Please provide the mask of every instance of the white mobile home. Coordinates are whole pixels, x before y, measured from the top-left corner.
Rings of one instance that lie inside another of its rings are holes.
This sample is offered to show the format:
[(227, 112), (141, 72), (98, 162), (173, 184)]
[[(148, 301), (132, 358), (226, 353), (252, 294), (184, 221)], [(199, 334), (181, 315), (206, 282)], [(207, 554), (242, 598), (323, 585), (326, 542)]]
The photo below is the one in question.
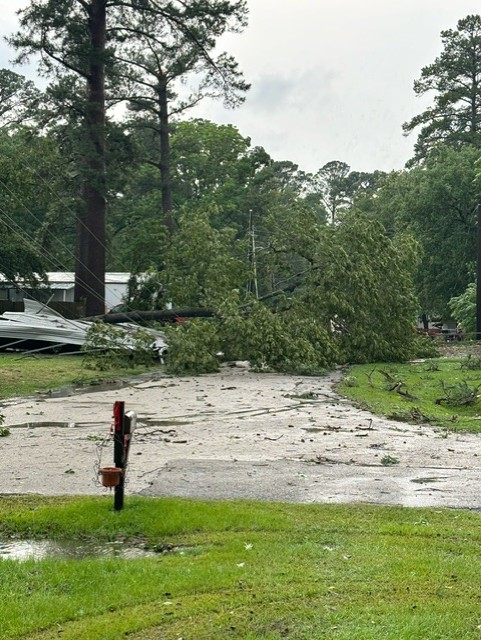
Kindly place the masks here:
[[(52, 292), (52, 296), (51, 300), (57, 302), (73, 302), (74, 298), (74, 272), (47, 272), (48, 285)], [(105, 275), (105, 300), (107, 310), (119, 304), (127, 292), (130, 274), (123, 272), (107, 272)], [(17, 288), (8, 283), (4, 277), (0, 273), (0, 300), (19, 301), (23, 300), (27, 291), (21, 288)]]

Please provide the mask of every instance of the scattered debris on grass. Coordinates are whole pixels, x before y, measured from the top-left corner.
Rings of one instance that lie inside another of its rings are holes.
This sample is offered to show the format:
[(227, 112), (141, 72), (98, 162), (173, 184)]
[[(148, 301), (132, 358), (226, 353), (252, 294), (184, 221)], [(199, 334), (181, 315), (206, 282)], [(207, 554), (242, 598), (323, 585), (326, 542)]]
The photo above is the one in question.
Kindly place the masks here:
[(461, 369), (474, 370), (481, 370), (481, 356), (477, 355), (469, 354), (461, 360), (460, 367)]
[(465, 379), (464, 381), (450, 385), (446, 384), (444, 381), (440, 381), (445, 395), (442, 397), (435, 400), (435, 404), (444, 404), (448, 406), (452, 406), (473, 405), (478, 401), (481, 384), (471, 387)]

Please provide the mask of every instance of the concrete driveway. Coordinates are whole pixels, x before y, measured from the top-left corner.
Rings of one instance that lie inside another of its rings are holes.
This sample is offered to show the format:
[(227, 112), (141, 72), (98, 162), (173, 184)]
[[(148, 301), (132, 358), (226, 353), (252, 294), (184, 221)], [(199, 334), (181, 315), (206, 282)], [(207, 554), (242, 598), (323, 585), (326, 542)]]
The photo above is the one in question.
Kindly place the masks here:
[(217, 374), (186, 378), (154, 377), (136, 379), (116, 388), (94, 387), (62, 394), (10, 401), (0, 408), (11, 434), (0, 439), (0, 494), (99, 494), (106, 492), (98, 480), (98, 467), (113, 465), (113, 447), (110, 430), (113, 402), (122, 399), (138, 416), (138, 426), (133, 437), (127, 476), (126, 495), (171, 496), (217, 499), (243, 498), (307, 503), (364, 502), (412, 506), (442, 506), (476, 508), (481, 507), (481, 437), (477, 435), (441, 433), (428, 426), (411, 425), (382, 419), (356, 408), (337, 394), (334, 387), (342, 372), (318, 378), (252, 373), (244, 363), (236, 363)]

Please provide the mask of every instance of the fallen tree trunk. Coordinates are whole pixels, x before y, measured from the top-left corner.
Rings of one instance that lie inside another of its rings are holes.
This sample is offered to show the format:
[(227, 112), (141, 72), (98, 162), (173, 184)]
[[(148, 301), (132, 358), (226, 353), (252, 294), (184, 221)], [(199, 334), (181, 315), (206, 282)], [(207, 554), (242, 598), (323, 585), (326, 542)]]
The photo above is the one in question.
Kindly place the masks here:
[(169, 322), (178, 322), (185, 318), (208, 318), (215, 317), (215, 313), (211, 310), (203, 308), (188, 308), (184, 309), (161, 310), (145, 311), (132, 311), (106, 314), (82, 319), (96, 322), (96, 320), (113, 324), (129, 322), (136, 322), (138, 323), (150, 321)]

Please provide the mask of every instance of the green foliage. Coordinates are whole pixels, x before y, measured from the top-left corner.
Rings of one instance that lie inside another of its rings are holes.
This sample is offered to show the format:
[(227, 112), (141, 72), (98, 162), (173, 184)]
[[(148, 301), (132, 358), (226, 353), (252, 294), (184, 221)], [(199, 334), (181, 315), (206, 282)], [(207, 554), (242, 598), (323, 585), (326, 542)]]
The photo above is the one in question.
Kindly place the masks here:
[(132, 275), (128, 284), (128, 291), (127, 295), (123, 301), (128, 309), (139, 310), (150, 310), (161, 309), (164, 307), (163, 300), (163, 294), (162, 273), (152, 268), (140, 276)]
[(225, 53), (213, 56), (217, 38), (226, 32), (243, 29), (247, 21), (247, 7), (244, 0), (213, 1), (193, 0), (187, 4), (175, 2), (161, 5), (152, 1), (95, 2), (91, 0), (64, 3), (55, 0), (31, 3), (19, 11), (20, 29), (8, 40), (19, 52), (16, 62), (24, 62), (33, 56), (44, 75), (54, 79), (48, 93), (54, 108), (50, 116), (68, 124), (68, 138), (72, 145), (69, 160), (73, 162), (82, 187), (82, 223), (76, 228), (76, 297), (85, 298), (87, 315), (99, 315), (103, 312), (106, 232), (106, 196), (112, 185), (121, 181), (107, 182), (112, 165), (121, 164), (122, 135), (110, 136), (107, 143), (116, 145), (116, 153), (109, 155), (106, 142), (108, 125), (107, 106), (130, 100), (131, 105), (154, 116), (161, 139), (153, 165), (160, 169), (159, 179), (166, 225), (172, 232), (171, 203), (164, 200), (169, 189), (169, 151), (168, 102), (177, 93), (173, 83), (190, 72), (198, 82), (193, 102), (207, 93), (211, 96), (221, 95), (231, 107), (242, 99), (242, 95), (248, 88), (233, 57)]
[[(243, 237), (248, 224), (249, 211), (253, 206), (261, 219), (265, 200), (273, 200), (278, 195), (271, 184), (268, 190), (258, 174), (270, 159), (264, 151), (250, 148), (250, 139), (243, 137), (233, 125), (219, 125), (203, 120), (190, 120), (173, 124), (170, 128), (170, 171), (173, 206), (171, 214), (176, 231), (184, 224), (183, 217), (208, 212), (209, 222), (215, 229), (232, 228), (239, 237)], [(119, 195), (109, 200), (109, 231), (114, 252), (112, 259), (117, 267), (138, 274), (150, 268), (163, 269), (165, 255), (170, 242), (162, 213), (162, 187), (158, 167), (144, 162), (145, 155), (155, 159), (159, 152), (157, 141), (136, 127), (128, 133), (135, 150), (135, 160), (123, 175), (123, 183), (118, 187)]]
[(5, 419), (5, 416), (2, 414), (0, 414), (0, 437), (5, 437), (10, 435), (10, 429), (6, 428), (2, 428), (1, 426), (3, 423)]
[[(162, 194), (162, 210), (167, 228), (173, 229), (171, 212), (173, 203), (172, 194), (170, 140), (171, 131), (169, 114), (184, 112), (206, 98), (223, 98), (226, 106), (235, 107), (245, 100), (244, 94), (250, 87), (245, 81), (234, 57), (224, 52), (215, 57), (216, 40), (228, 31), (240, 32), (247, 22), (247, 8), (244, 0), (231, 0), (213, 3), (193, 0), (188, 8), (180, 3), (175, 6), (165, 5), (160, 12), (154, 4), (145, 3), (143, 10), (136, 9), (131, 13), (128, 28), (123, 31), (121, 53), (117, 60), (119, 66), (118, 75), (127, 91), (129, 110), (137, 116), (134, 121), (136, 128), (144, 131), (152, 142), (143, 152), (144, 159), (159, 170), (159, 184)], [(178, 88), (184, 84), (182, 100), (178, 96)], [(191, 82), (188, 91), (184, 90), (190, 77)], [(142, 45), (138, 46), (140, 32)]]
[(10, 435), (10, 429), (6, 428), (2, 428), (1, 426), (5, 420), (5, 416), (2, 414), (0, 414), (0, 437), (5, 437)]
[(414, 90), (417, 95), (434, 94), (433, 105), (403, 125), (406, 133), (421, 127), (415, 148), (415, 160), (424, 158), (441, 143), (453, 147), (469, 145), (479, 148), (481, 143), (480, 115), (481, 91), (478, 80), (481, 69), (481, 15), (469, 15), (465, 18), (458, 21), (456, 30), (450, 29), (441, 32), (443, 50), (433, 63), (422, 69), (420, 79), (414, 82)]
[(464, 333), (475, 335), (477, 330), (476, 323), (476, 300), (477, 296), (476, 289), (476, 282), (472, 283), (469, 283), (463, 293), (450, 299), (449, 303), (449, 307), (456, 321), (461, 324)]
[(41, 98), (41, 94), (32, 81), (8, 69), (0, 68), (0, 90), (2, 98), (0, 105), (0, 125), (3, 131), (11, 131), (20, 127), (30, 120), (34, 118)]
[(394, 465), (399, 464), (400, 460), (396, 457), (388, 455), (384, 455), (381, 460), (381, 464), (384, 466), (390, 466)]
[[(131, 171), (125, 192), (114, 197), (110, 230), (117, 259), (134, 270), (150, 272), (141, 285), (139, 277), (126, 304), (140, 308), (158, 308), (171, 301), (175, 307), (189, 306), (210, 308), (218, 314), (215, 345), (208, 340), (209, 358), (216, 360), (218, 350), (228, 359), (250, 359), (254, 366), (288, 372), (317, 373), (336, 362), (406, 358), (412, 351), (410, 274), (415, 248), (410, 236), (390, 241), (381, 225), (360, 214), (345, 215), (334, 228), (325, 227), (323, 205), (310, 203), (306, 195), (317, 197), (307, 176), (291, 163), (276, 163), (260, 150), (249, 150), (249, 142), (232, 127), (221, 127), (205, 122), (191, 122), (175, 127), (180, 180), (186, 189), (196, 186), (198, 193), (185, 196), (183, 209), (176, 214), (177, 231), (170, 238), (157, 214), (160, 202), (155, 170), (143, 165)], [(102, 353), (102, 368), (133, 356), (109, 349), (107, 336), (97, 336), (94, 341)], [(52, 211), (46, 214), (43, 235), (45, 243), (56, 218)], [(52, 146), (52, 164), (56, 157)]]
[(449, 407), (456, 407), (468, 405), (474, 405), (478, 402), (481, 383), (475, 386), (471, 385), (467, 380), (457, 381), (451, 384), (445, 383), (442, 379), (441, 383), (445, 396), (436, 400), (436, 404), (444, 404)]
[(422, 335), (417, 335), (414, 340), (413, 349), (413, 354), (415, 358), (434, 358), (439, 357), (440, 354), (435, 341), (430, 338), (430, 337)]
[(474, 356), (473, 354), (469, 354), (464, 358), (462, 358), (460, 363), (461, 369), (464, 369), (473, 371), (477, 371), (481, 370), (481, 356)]
[(244, 307), (239, 303), (240, 294), (239, 290), (236, 290), (217, 308), (218, 318), (217, 330), (220, 342), (223, 360), (227, 361), (244, 360), (248, 360), (248, 350), (246, 340), (246, 323), (248, 320), (248, 313)]
[(339, 213), (346, 209), (351, 202), (352, 190), (352, 182), (349, 180), (350, 168), (346, 163), (338, 161), (331, 161), (326, 164), (317, 172), (313, 178), (318, 185), (323, 204), (329, 216), (331, 225), (335, 225), (338, 220)]
[(237, 128), (232, 125), (219, 125), (206, 120), (195, 119), (176, 123), (172, 127), (171, 143), (173, 199), (177, 209), (187, 205), (197, 209), (215, 204), (219, 207), (219, 215), (225, 225), (233, 226), (241, 213), (247, 214), (245, 201), (246, 184), (254, 173), (256, 162), (250, 149), (250, 139), (241, 135)]
[(264, 305), (260, 304), (254, 304), (250, 311), (249, 316), (244, 325), (243, 338), (245, 342), (245, 349), (252, 366), (259, 369), (267, 368), (276, 370), (277, 366), (282, 366), (287, 356), (288, 344), (288, 340), (283, 329), (283, 324), (281, 318)]
[(406, 360), (413, 355), (414, 337), (413, 320), (415, 316), (416, 302), (409, 272), (405, 268), (405, 258), (402, 245), (395, 244), (386, 236), (383, 227), (378, 223), (360, 214), (353, 213), (344, 218), (333, 236), (334, 245), (331, 251), (332, 264), (326, 265), (327, 295), (332, 319), (339, 328), (338, 337), (340, 351), (346, 360), (352, 362), (365, 362)]
[[(407, 260), (405, 245), (394, 243), (387, 238), (381, 225), (359, 214), (345, 217), (335, 229), (319, 225), (313, 212), (299, 208), (291, 211), (283, 210), (269, 220), (271, 249), (260, 251), (257, 265), (260, 282), (265, 286), (263, 275), (269, 273), (271, 293), (265, 296), (266, 300), (252, 301), (252, 295), (247, 295), (244, 304), (245, 314), (240, 313), (243, 303), (241, 291), (249, 275), (246, 263), (242, 263), (239, 244), (228, 228), (221, 231), (213, 228), (206, 213), (182, 216), (180, 227), (165, 258), (165, 281), (166, 299), (172, 300), (175, 306), (207, 306), (219, 314), (217, 349), (232, 359), (248, 359), (255, 368), (310, 374), (318, 373), (340, 361), (405, 360), (413, 354), (415, 305), (410, 278), (404, 267)], [(204, 350), (186, 347), (191, 359), (200, 353), (200, 371), (204, 369)], [(281, 288), (284, 282), (290, 283), (286, 291)], [(283, 216), (289, 217), (289, 223), (283, 224)]]
[(236, 311), (216, 320), (190, 320), (167, 330), (169, 349), (166, 358), (166, 365), (169, 372), (177, 374), (194, 374), (211, 372), (218, 370), (220, 352), (224, 360), (248, 360), (255, 369), (262, 370), (272, 370), (303, 375), (321, 375), (335, 363), (337, 353), (331, 337), (324, 327), (312, 320), (300, 317), (292, 318), (290, 313), (282, 314), (275, 314), (264, 305), (255, 302), (247, 316), (243, 317)]
[(267, 303), (278, 312), (286, 308), (296, 309), (292, 317), (297, 322), (302, 317), (320, 324), (341, 361), (402, 360), (411, 357), (414, 337), (413, 323), (416, 305), (410, 273), (405, 267), (407, 260), (405, 245), (389, 240), (381, 224), (358, 212), (347, 213), (335, 228), (319, 225), (314, 215), (299, 208), (286, 212), (282, 211), (269, 221), (271, 236), (270, 243), (272, 250), (263, 257), (259, 268), (269, 274), (275, 292), (275, 286), (284, 288), (283, 296), (271, 297)]
[[(71, 221), (65, 213), (65, 182), (66, 174), (57, 144), (53, 140), (38, 134), (34, 129), (21, 128), (14, 132), (0, 131), (0, 171), (2, 188), (0, 192), (0, 230), (2, 237), (2, 243), (0, 249), (0, 271), (10, 279), (14, 280), (19, 276), (32, 280), (34, 274), (41, 274), (56, 267), (65, 254), (65, 245), (55, 239), (48, 231), (53, 220), (57, 222), (56, 233), (65, 236), (69, 234)], [(58, 220), (57, 213), (61, 207), (63, 215), (62, 220)], [(55, 254), (57, 258), (51, 257), (50, 253)]]
[(246, 354), (253, 367), (260, 369), (268, 369), (288, 373), (295, 373), (303, 375), (321, 375), (336, 362), (337, 352), (336, 347), (331, 335), (322, 323), (313, 318), (303, 317), (303, 307), (275, 314), (269, 308), (264, 305), (258, 303), (253, 306), (244, 326), (244, 337), (246, 345)]
[(426, 371), (439, 371), (440, 367), (439, 362), (438, 362), (434, 360), (429, 360), (425, 363), (424, 367)]
[(225, 299), (230, 297), (234, 291), (244, 284), (247, 279), (247, 267), (237, 254), (240, 249), (233, 230), (228, 228), (217, 230), (211, 226), (209, 212), (186, 212), (180, 218), (178, 231), (173, 237), (168, 250), (164, 256), (164, 268), (163, 273), (165, 292), (165, 300), (172, 302), (176, 308), (187, 306), (205, 306), (215, 310), (224, 303)]
[(359, 381), (356, 376), (350, 375), (345, 375), (342, 382), (344, 386), (349, 387), (355, 387), (359, 386)]
[(408, 233), (416, 239), (418, 246), (416, 251), (418, 267), (415, 280), (420, 309), (430, 315), (450, 316), (448, 305), (450, 299), (461, 294), (472, 281), (476, 263), (476, 207), (481, 195), (477, 172), (477, 163), (481, 153), (478, 149), (467, 146), (459, 149), (440, 148), (427, 159), (424, 166), (389, 175), (371, 202), (373, 215), (380, 219), (393, 236)]
[(173, 327), (166, 327), (166, 334), (168, 339), (169, 349), (165, 358), (166, 369), (169, 373), (177, 375), (193, 375), (216, 372), (219, 368), (219, 359), (216, 354), (220, 351), (220, 344), (215, 323), (209, 320), (197, 320), (193, 319)]
[(109, 229), (111, 237), (112, 251), (109, 260), (110, 265), (133, 274), (139, 274), (152, 270), (161, 270), (163, 263), (163, 258), (168, 246), (167, 231), (165, 225), (159, 216), (159, 201), (157, 192), (139, 193), (139, 189), (132, 189), (128, 181), (124, 186), (125, 192), (120, 200), (112, 203), (109, 221)]
[(153, 340), (152, 334), (146, 328), (136, 327), (130, 331), (118, 326), (96, 321), (89, 329), (82, 350), (84, 354), (84, 363), (88, 368), (97, 369), (103, 371), (111, 369), (130, 368), (137, 366), (149, 366), (154, 363), (156, 354), (152, 346)]

